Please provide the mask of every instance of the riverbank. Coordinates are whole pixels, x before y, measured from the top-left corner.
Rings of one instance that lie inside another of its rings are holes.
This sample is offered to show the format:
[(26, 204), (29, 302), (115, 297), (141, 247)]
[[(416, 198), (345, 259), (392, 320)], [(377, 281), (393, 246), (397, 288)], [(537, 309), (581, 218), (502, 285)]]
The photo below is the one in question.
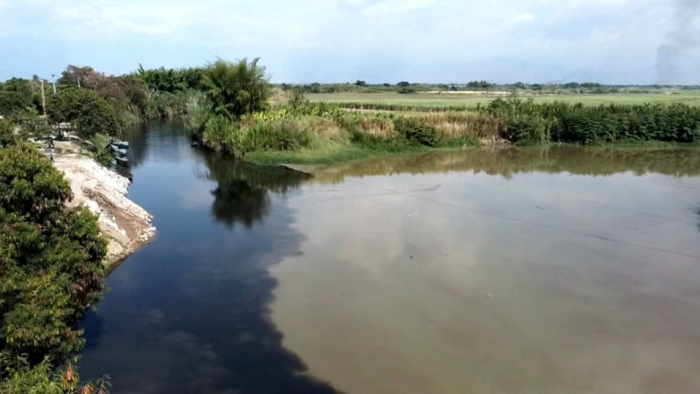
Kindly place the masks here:
[(141, 207), (127, 198), (130, 181), (126, 178), (98, 164), (90, 157), (80, 154), (80, 150), (76, 145), (66, 142), (56, 142), (57, 153), (54, 157), (54, 166), (65, 174), (66, 178), (69, 182), (74, 196), (69, 205), (74, 206), (85, 206), (99, 217), (98, 223), (102, 233), (109, 241), (105, 266), (110, 269), (151, 241), (156, 234), (156, 229), (151, 223), (152, 216)]

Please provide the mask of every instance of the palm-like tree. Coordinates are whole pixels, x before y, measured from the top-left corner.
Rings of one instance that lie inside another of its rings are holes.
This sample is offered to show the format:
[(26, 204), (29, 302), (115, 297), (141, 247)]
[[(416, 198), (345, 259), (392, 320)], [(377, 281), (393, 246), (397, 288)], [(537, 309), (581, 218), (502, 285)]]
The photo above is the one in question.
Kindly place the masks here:
[(267, 100), (270, 94), (270, 85), (263, 66), (258, 65), (259, 57), (250, 62), (246, 58), (235, 62), (230, 62), (223, 60), (218, 60), (205, 69), (202, 81), (203, 86), (212, 103), (214, 113), (231, 118), (237, 118), (245, 114), (264, 110), (267, 106)]

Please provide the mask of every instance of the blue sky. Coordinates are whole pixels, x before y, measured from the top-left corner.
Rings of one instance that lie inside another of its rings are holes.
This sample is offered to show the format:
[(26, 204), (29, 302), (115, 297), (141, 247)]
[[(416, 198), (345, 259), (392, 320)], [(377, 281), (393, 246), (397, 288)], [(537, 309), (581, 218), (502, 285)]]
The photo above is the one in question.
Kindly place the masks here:
[[(59, 73), (67, 64), (88, 65), (108, 73), (120, 74), (135, 70), (140, 62), (146, 67), (177, 67), (201, 65), (210, 60), (261, 57), (274, 82), (341, 82), (361, 79), (376, 83), (401, 81), (460, 82), (482, 79), (498, 82), (557, 82), (574, 80), (613, 83), (646, 83), (667, 82), (700, 84), (700, 0), (277, 0), (0, 0), (0, 79), (37, 74), (46, 78)], [(657, 54), (664, 54), (660, 65)]]

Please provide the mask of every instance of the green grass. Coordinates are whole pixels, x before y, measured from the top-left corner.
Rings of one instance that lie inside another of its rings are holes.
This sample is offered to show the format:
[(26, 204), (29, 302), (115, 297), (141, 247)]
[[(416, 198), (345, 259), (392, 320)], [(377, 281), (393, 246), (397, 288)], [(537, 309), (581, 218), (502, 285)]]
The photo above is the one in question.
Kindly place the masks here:
[[(326, 166), (368, 159), (413, 153), (454, 150), (463, 149), (462, 146), (456, 146), (446, 145), (434, 148), (417, 146), (413, 147), (407, 147), (399, 151), (391, 151), (387, 150), (366, 148), (350, 145), (339, 145), (329, 149), (319, 150), (313, 150), (305, 149), (298, 151), (256, 151), (248, 153), (245, 157), (245, 160), (254, 164), (265, 165), (293, 164), (315, 166)], [(469, 147), (476, 147), (472, 145)]]
[[(310, 94), (306, 97), (311, 101), (324, 101), (332, 103), (359, 103), (415, 106), (471, 107), (476, 108), (478, 104), (485, 105), (499, 96), (494, 95), (472, 96), (461, 94), (431, 94), (421, 93), (405, 95), (391, 92), (393, 93), (344, 93)], [(531, 97), (537, 102), (543, 102), (562, 101), (570, 103), (581, 103), (592, 106), (604, 104), (621, 104), (629, 105), (651, 103), (672, 103), (676, 102), (694, 106), (700, 106), (700, 91), (685, 92), (675, 91), (670, 94), (663, 92), (652, 94), (639, 94), (631, 93), (588, 95), (519, 95), (519, 97), (527, 98)]]

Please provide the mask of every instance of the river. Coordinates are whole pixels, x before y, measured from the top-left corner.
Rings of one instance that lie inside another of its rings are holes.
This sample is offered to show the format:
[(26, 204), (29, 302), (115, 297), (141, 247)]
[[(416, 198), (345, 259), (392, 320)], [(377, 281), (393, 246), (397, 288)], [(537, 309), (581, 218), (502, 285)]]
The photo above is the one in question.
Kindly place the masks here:
[(82, 324), (87, 342), (79, 368), (83, 379), (110, 375), (114, 393), (399, 393), (403, 394), (500, 393), (576, 394), (581, 393), (700, 393), (700, 199), (700, 150), (614, 150), (598, 148), (562, 147), (459, 151), (394, 157), (332, 167), (311, 177), (288, 170), (256, 167), (192, 148), (181, 126), (175, 123), (150, 123), (130, 132), (133, 183), (128, 196), (152, 214), (159, 233), (153, 243), (131, 256), (108, 277), (109, 293)]

